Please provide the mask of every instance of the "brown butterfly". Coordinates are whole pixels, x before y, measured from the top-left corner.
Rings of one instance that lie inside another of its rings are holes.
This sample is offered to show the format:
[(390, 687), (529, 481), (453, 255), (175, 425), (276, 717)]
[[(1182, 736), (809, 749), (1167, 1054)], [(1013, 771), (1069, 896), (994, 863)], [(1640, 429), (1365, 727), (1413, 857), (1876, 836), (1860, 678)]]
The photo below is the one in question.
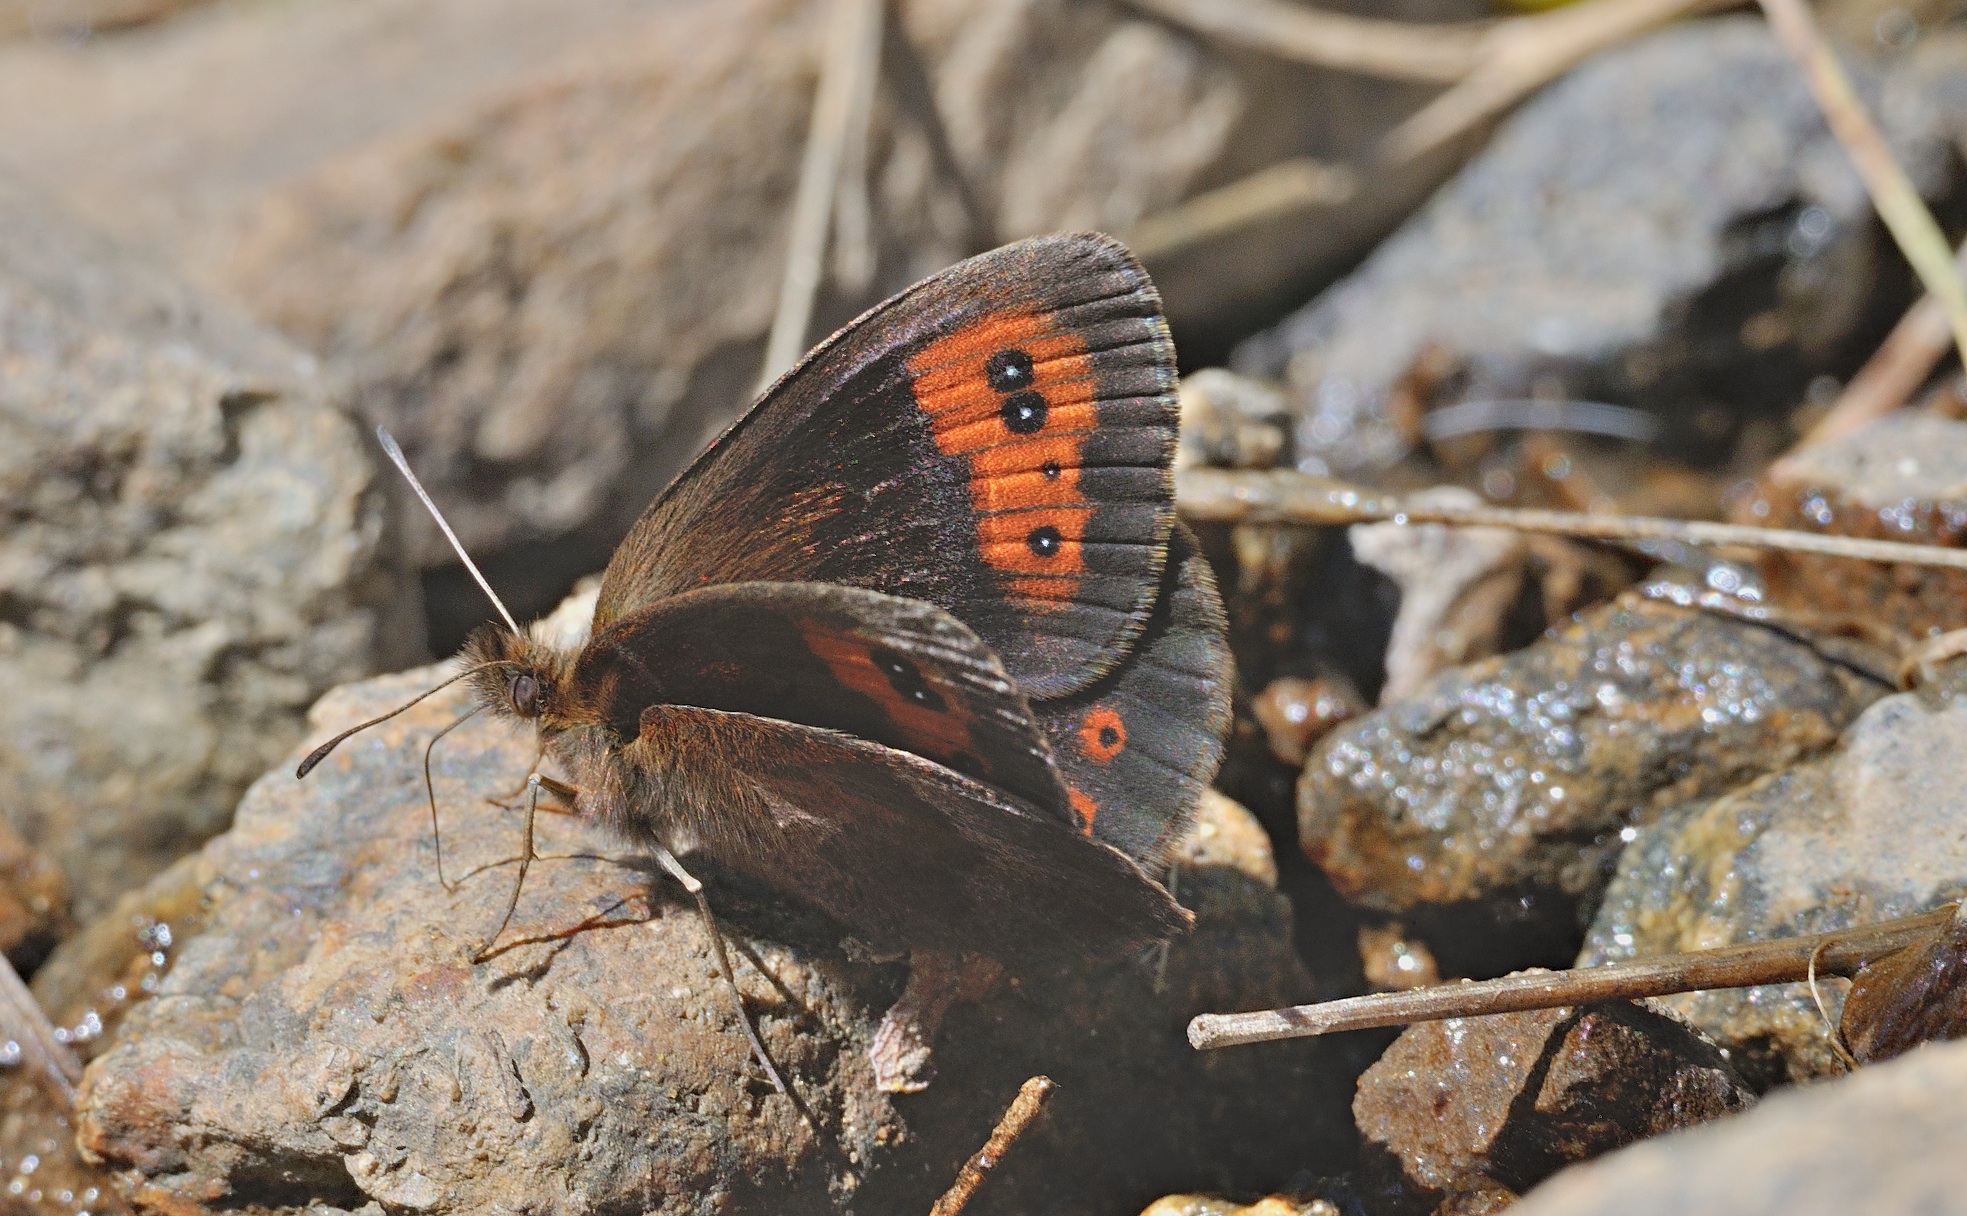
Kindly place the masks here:
[(578, 813), (664, 859), (692, 850), (815, 904), (867, 942), (900, 950), (986, 956), (1012, 968), (1117, 956), (1183, 931), (1190, 918), (1152, 877), (1221, 762), (1231, 676), (1220, 602), (1206, 566), (1172, 508), (1175, 358), (1156, 292), (1134, 257), (1108, 237), (1077, 235), (1023, 241), (957, 264), (874, 308), (818, 346), (656, 499), (614, 554), (603, 579), (590, 638), (576, 653), (544, 644), (511, 624), (480, 626), (463, 647), (465, 670), (483, 707), (536, 725), (544, 749), (574, 781), (560, 791)]

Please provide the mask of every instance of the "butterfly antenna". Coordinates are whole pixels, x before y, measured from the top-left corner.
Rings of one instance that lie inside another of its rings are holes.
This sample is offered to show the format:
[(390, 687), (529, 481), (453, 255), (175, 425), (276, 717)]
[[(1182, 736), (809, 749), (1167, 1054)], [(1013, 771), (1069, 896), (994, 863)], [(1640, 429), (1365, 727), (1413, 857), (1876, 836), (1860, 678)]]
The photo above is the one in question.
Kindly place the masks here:
[(475, 665), (459, 672), (394, 709), (341, 732), (312, 751), (297, 768), (296, 779), (304, 778), (343, 742), (354, 735), (386, 721), (406, 711), (436, 693), (463, 679), (487, 668), (501, 665), (497, 661)]
[(376, 431), (377, 438), (384, 451), (418, 496), (460, 558), (467, 570), (491, 601), (512, 632), (516, 635), (523, 633), (513, 617), (465, 549), (460, 540), (431, 497), (410, 467), (403, 451), (385, 426), (377, 425)]

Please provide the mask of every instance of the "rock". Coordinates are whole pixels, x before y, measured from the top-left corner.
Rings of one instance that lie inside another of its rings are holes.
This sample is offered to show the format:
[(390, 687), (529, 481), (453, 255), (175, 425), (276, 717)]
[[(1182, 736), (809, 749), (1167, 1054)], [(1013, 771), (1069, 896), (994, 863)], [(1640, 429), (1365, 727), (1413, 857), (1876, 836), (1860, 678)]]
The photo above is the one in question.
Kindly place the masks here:
[(60, 868), (32, 847), (4, 820), (0, 820), (0, 950), (21, 973), (31, 973), (51, 949), (73, 930), (68, 882)]
[(1578, 895), (1596, 891), (1630, 829), (1689, 797), (1726, 788), (1787, 761), (1822, 750), (1885, 687), (1773, 628), (1629, 596), (1586, 613), (1524, 650), (1444, 673), (1413, 697), (1338, 728), (1318, 746), (1300, 779), (1298, 810), (1302, 846), (1349, 899), (1388, 912), (1493, 897), (1511, 899), (1523, 884)]
[(1401, 924), (1361, 925), (1358, 931), (1358, 947), (1364, 976), (1369, 986), (1379, 990), (1404, 990), (1435, 985), (1441, 982), (1439, 965), (1426, 943), (1408, 935)]
[(1839, 1022), (1839, 1036), (1855, 1059), (1868, 1064), (1898, 1056), (1923, 1043), (1967, 1037), (1967, 971), (1962, 967), (1963, 952), (1967, 952), (1967, 927), (1956, 914), (1942, 932), (1935, 933), (1926, 942), (1894, 952), (1865, 966), (1852, 980)]
[[(1766, 526), (1958, 547), (1967, 533), (1967, 423), (1907, 412), (1885, 417), (1853, 434), (1798, 450), (1771, 467), (1757, 493), (1741, 509), (1745, 520)], [(1771, 551), (1758, 559), (1771, 603), (1891, 628), (1914, 638), (1967, 625), (1967, 572)]]
[[(465, 876), (516, 849), (521, 815), (482, 802), (511, 788), (533, 757), (532, 742), (479, 718), (446, 735), (433, 760), (450, 894), (438, 881), (420, 766), (426, 739), (460, 714), (465, 696), (454, 687), (353, 739), (301, 784), (285, 763), (252, 787), (232, 828), (192, 860), (205, 928), (181, 943), (156, 996), (130, 1011), (85, 1076), (79, 1139), (145, 1211), (298, 1210), (310, 1200), (352, 1210), (368, 1202), (433, 1211), (693, 1211), (709, 1195), (727, 1212), (926, 1211), (1026, 1076), (1044, 1070), (1061, 1083), (1045, 1118), (973, 1203), (972, 1211), (1111, 1211), (1189, 1183), (1251, 1190), (1337, 1152), (1344, 1081), (1301, 1047), (1201, 1058), (1181, 1038), (1190, 1013), (1303, 1000), (1311, 987), (1289, 946), (1290, 907), (1267, 886), (1268, 849), (1246, 811), (1215, 801), (1181, 850), (1179, 893), (1199, 913), (1198, 931), (1157, 958), (1077, 974), (1028, 976), (948, 1015), (927, 1092), (902, 1098), (876, 1092), (866, 1056), (869, 1035), (900, 989), (903, 966), (850, 959), (837, 928), (732, 875), (701, 869), (728, 933), (750, 948), (739, 981), (774, 1059), (818, 1120), (811, 1129), (754, 1067), (692, 907), (646, 864), (622, 859), (577, 821), (543, 816), (540, 849), (500, 952), (481, 965), (466, 960), (497, 923), (512, 886), (511, 865)], [(436, 682), (437, 668), (339, 689), (315, 708), (316, 734), (390, 708)]]
[[(1231, 365), (1241, 372), (1287, 377), (1297, 421), (1293, 439), (1302, 468), (1342, 473), (1389, 464), (1412, 442), (1387, 407), (1399, 383), (1431, 347), (1447, 352), (1455, 366), (1422, 406), (1481, 400), (1582, 400), (1639, 406), (1663, 416), (1676, 450), (1715, 452), (1749, 416), (1788, 412), (1812, 376), (1857, 365), (1909, 300), (1912, 291), (1860, 185), (1793, 63), (1758, 20), (1738, 18), (1683, 23), (1602, 54), (1526, 103), (1469, 165), (1354, 273), (1277, 328), (1240, 346)], [(1928, 76), (1894, 70), (1867, 75), (1863, 88), (1901, 159), (1931, 198), (1950, 190), (1945, 133)]]
[[(1441, 525), (1412, 526), (1389, 522), (1353, 525), (1347, 533), (1360, 562), (1389, 576), (1402, 590), (1385, 661), (1387, 676), (1380, 695), (1383, 704), (1413, 696), (1439, 670), (1497, 654), (1510, 611), (1521, 594), (1529, 551), (1522, 533), (1500, 528), (1453, 528)], [(1409, 498), (1419, 507), (1465, 508), (1483, 505), (1479, 496), (1459, 487), (1445, 486), (1417, 492)]]
[(1335, 727), (1367, 711), (1363, 699), (1343, 677), (1329, 676), (1310, 680), (1287, 676), (1273, 680), (1252, 700), (1251, 711), (1263, 729), (1270, 752), (1283, 763), (1302, 766), (1311, 745)]
[[(1967, 663), (1945, 667), (1943, 682), (1877, 701), (1857, 717), (1834, 754), (1796, 765), (1711, 800), (1687, 803), (1639, 830), (1620, 863), (1577, 962), (1583, 966), (1823, 931), (1922, 912), (1967, 892), (1967, 727)], [(1842, 1070), (1828, 1039), (1829, 1029), (1805, 985), (1684, 994), (1662, 999), (1731, 1052), (1745, 1072), (1759, 1082), (1835, 1075)], [(1843, 1002), (1843, 984), (1829, 980), (1818, 985), (1833, 1025)]]
[(1274, 468), (1286, 452), (1288, 409), (1282, 393), (1267, 383), (1218, 368), (1205, 368), (1182, 377), (1179, 388), (1180, 440), (1176, 463), (1181, 467), (1196, 464), (1233, 468)]
[(326, 687), (421, 652), (418, 596), (385, 542), (383, 507), (361, 436), (304, 354), (61, 216), (51, 204), (8, 178), (0, 185), (0, 508), (8, 520), (0, 551), (0, 775), (11, 823), (66, 872), (85, 920), (225, 824), (245, 785), (300, 737), (304, 708)]
[(1353, 1112), (1369, 1155), (1398, 1168), (1402, 1184), (1431, 1204), (1444, 1196), (1469, 1197), (1457, 1211), (1523, 1192), (1563, 1167), (1646, 1137), (1681, 1128), (1741, 1109), (1754, 1099), (1718, 1049), (1665, 1009), (1647, 1002), (1609, 1002), (1597, 1005), (1421, 1023), (1409, 1027), (1360, 1079)]
[(1519, 1216), (1634, 1216), (1665, 1212), (1696, 1216), (1841, 1216), (1855, 1212), (1886, 1214), (1941, 1213), (1959, 1209), (1960, 1165), (1953, 1147), (1959, 1122), (1967, 1116), (1967, 1044), (1923, 1047), (1904, 1059), (1864, 1069), (1848, 1077), (1773, 1095), (1741, 1116), (1626, 1149), (1556, 1176), (1512, 1210)]

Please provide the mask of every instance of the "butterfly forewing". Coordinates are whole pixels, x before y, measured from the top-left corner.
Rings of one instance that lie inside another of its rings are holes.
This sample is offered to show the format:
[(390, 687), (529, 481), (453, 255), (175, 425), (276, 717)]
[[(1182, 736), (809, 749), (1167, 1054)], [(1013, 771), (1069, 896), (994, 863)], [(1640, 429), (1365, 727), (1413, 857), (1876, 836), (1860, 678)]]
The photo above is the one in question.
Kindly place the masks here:
[(1224, 612), (1210, 572), (1185, 526), (1178, 525), (1171, 539), (1169, 564), (1153, 616), (1121, 665), (1085, 692), (1035, 705), (1082, 830), (1151, 868), (1158, 866), (1173, 838), (1186, 824), (1221, 763), (1231, 712), (1232, 663), (1224, 634)]
[(1114, 665), (1152, 607), (1173, 518), (1170, 466), (1175, 435), (1174, 354), (1153, 287), (1127, 250), (1102, 236), (1068, 236), (1022, 242), (960, 264), (869, 312), (812, 353), (653, 504), (615, 555), (603, 580), (597, 627), (697, 586), (745, 581), (829, 581), (939, 604), (975, 630), (1028, 696), (1058, 696), (1086, 688)]

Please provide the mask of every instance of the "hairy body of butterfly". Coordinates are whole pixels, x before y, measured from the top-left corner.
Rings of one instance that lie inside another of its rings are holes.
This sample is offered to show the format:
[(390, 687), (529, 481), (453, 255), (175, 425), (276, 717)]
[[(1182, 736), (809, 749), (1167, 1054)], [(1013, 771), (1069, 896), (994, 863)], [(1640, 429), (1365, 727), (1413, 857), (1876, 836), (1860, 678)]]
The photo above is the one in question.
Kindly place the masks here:
[(1156, 294), (1131, 254), (1102, 236), (1030, 240), (966, 261), (875, 308), (813, 351), (653, 503), (608, 565), (589, 641), (572, 653), (492, 625), (479, 629), (464, 650), (481, 703), (537, 726), (544, 746), (578, 787), (575, 810), (641, 844), (703, 852), (810, 901), (877, 945), (988, 956), (1009, 964), (1116, 955), (1181, 931), (1189, 918), (1151, 876), (1220, 763), (1231, 679), (1220, 604), (1205, 565), (1172, 512), (1175, 364)]

